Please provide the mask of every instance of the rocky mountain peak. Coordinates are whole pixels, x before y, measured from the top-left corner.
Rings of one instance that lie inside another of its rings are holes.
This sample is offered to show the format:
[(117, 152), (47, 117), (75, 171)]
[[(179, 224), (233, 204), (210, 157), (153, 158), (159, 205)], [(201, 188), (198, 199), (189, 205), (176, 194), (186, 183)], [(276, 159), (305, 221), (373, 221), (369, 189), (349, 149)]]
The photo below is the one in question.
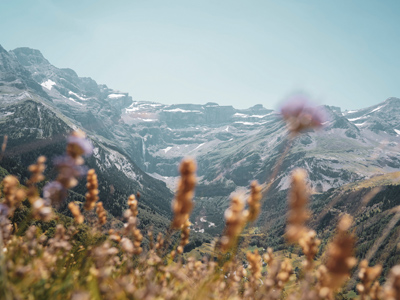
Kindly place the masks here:
[(39, 65), (37, 64), (44, 65), (42, 64), (47, 65), (51, 64), (49, 62), (43, 55), (39, 50), (26, 47), (21, 47), (10, 51), (10, 53), (14, 54), (17, 58), (20, 63), (24, 66)]
[(0, 43), (0, 53), (7, 53), (8, 55), (8, 53), (1, 45)]

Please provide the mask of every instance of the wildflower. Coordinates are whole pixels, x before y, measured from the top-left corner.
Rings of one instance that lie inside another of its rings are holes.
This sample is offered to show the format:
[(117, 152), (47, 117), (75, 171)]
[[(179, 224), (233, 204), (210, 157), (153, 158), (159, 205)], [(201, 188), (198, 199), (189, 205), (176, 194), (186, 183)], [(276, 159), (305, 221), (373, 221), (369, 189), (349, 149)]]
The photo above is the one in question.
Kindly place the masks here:
[(57, 181), (53, 181), (48, 183), (43, 187), (43, 197), (47, 202), (52, 203), (56, 205), (59, 205), (67, 196), (67, 191), (61, 183)]
[(99, 197), (98, 196), (99, 192), (98, 187), (98, 183), (97, 176), (94, 169), (90, 169), (87, 173), (87, 185), (86, 185), (88, 192), (85, 194), (86, 200), (84, 208), (87, 210), (92, 210), (94, 207), (97, 200), (98, 202)]
[(254, 180), (251, 184), (251, 192), (247, 202), (248, 202), (249, 208), (248, 212), (248, 216), (247, 218), (249, 222), (252, 222), (256, 220), (259, 214), (260, 210), (260, 201), (262, 196), (261, 193), (261, 186), (255, 181)]
[[(0, 204), (0, 234), (2, 237), (4, 243), (9, 240), (10, 236), (11, 238), (12, 227), (11, 223), (7, 216), (9, 211), (9, 207), (3, 204)], [(0, 251), (2, 251), (3, 247), (2, 243), (1, 245), (0, 243)]]
[(11, 175), (8, 175), (2, 180), (4, 199), (4, 203), (8, 208), (8, 215), (11, 216), (13, 215), (15, 210), (20, 203), (21, 202), (25, 199), (26, 195), (26, 194), (24, 190), (19, 188), (19, 184), (18, 180), (15, 176)]
[(110, 239), (118, 243), (121, 241), (121, 236), (116, 233), (113, 229), (110, 229), (108, 233), (109, 233), (109, 235)]
[(189, 221), (190, 220), (186, 220), (185, 224), (182, 226), (181, 237), (180, 245), (177, 248), (177, 252), (182, 255), (184, 246), (188, 244), (189, 242), (189, 236), (190, 230), (189, 228), (191, 224)]
[(258, 250), (255, 250), (254, 253), (248, 252), (247, 253), (247, 259), (250, 265), (251, 270), (253, 278), (256, 279), (260, 278), (261, 276), (261, 267), (262, 269), (261, 261), (261, 257), (258, 252)]
[(156, 242), (155, 246), (156, 250), (161, 250), (164, 245), (164, 241), (163, 236), (161, 233), (158, 233)]
[(311, 270), (313, 265), (313, 261), (315, 256), (318, 252), (319, 246), (321, 242), (320, 240), (316, 238), (316, 232), (313, 230), (309, 230), (307, 233), (303, 234), (301, 238), (299, 239), (299, 243), (306, 258), (305, 265), (306, 270)]
[(0, 203), (0, 216), (6, 216), (8, 215), (9, 207), (6, 205), (2, 203)]
[(367, 260), (363, 260), (360, 264), (360, 270), (358, 274), (358, 276), (361, 281), (356, 287), (361, 296), (361, 299), (365, 299), (366, 296), (370, 294), (372, 284), (377, 278), (380, 274), (382, 270), (382, 266), (381, 265), (377, 265), (373, 267), (368, 267), (368, 262)]
[(376, 300), (381, 299), (382, 289), (381, 285), (380, 285), (379, 281), (375, 281), (370, 290), (369, 295), (371, 299), (372, 300)]
[(67, 150), (67, 154), (76, 159), (80, 156), (82, 155), (87, 156), (91, 155), (93, 150), (93, 146), (90, 141), (86, 138), (86, 136), (84, 132), (80, 130), (76, 131), (75, 131), (68, 137), (67, 141), (68, 143)]
[(308, 197), (306, 181), (307, 174), (305, 170), (301, 169), (297, 169), (292, 172), (292, 185), (289, 196), (289, 209), (287, 222), (286, 237), (288, 241), (293, 243), (298, 242), (303, 235), (307, 232), (307, 228), (305, 227), (305, 223), (309, 217), (309, 213), (306, 207), (308, 202)]
[(53, 162), (59, 172), (56, 180), (61, 183), (64, 188), (69, 189), (75, 187), (78, 183), (77, 178), (82, 176), (85, 172), (85, 168), (81, 167), (71, 156), (65, 155), (55, 158)]
[(265, 262), (265, 263), (270, 264), (272, 264), (274, 260), (273, 249), (270, 247), (268, 247), (266, 253), (262, 256), (264, 257), (262, 257)]
[(337, 227), (337, 232), (332, 242), (328, 245), (326, 267), (328, 274), (328, 279), (324, 285), (332, 292), (339, 288), (349, 276), (351, 270), (355, 265), (357, 261), (353, 255), (354, 251), (355, 239), (353, 235), (347, 232), (352, 223), (352, 218), (348, 215), (344, 215), (340, 220)]
[(282, 106), (280, 112), (283, 118), (287, 123), (290, 131), (295, 134), (308, 129), (318, 128), (322, 126), (322, 125), (325, 120), (325, 114), (322, 109), (311, 104), (307, 98), (303, 96), (296, 96), (289, 99), (286, 104)]
[(124, 251), (130, 254), (133, 254), (134, 252), (134, 246), (132, 242), (132, 241), (125, 237), (121, 239), (120, 244), (123, 250)]
[[(63, 225), (59, 224), (56, 227), (56, 229), (55, 234), (53, 238), (49, 239), (48, 243), (49, 245), (48, 249), (49, 253), (53, 254), (59, 252), (57, 251), (62, 250), (65, 252), (71, 250), (72, 246), (69, 241), (70, 240), (70, 236), (66, 233), (66, 231)], [(73, 227), (69, 229), (74, 229)]]
[(6, 135), (4, 135), (3, 138), (3, 142), (1, 148), (0, 157), (0, 161), (1, 161), (4, 155), (7, 145), (8, 140), (8, 136)]
[(30, 173), (31, 171), (31, 176), (29, 180), (28, 184), (34, 184), (44, 180), (44, 176), (43, 173), (46, 167), (44, 163), (46, 162), (46, 157), (44, 156), (39, 156), (36, 163), (29, 166), (28, 169)]
[(391, 300), (396, 300), (400, 298), (400, 265), (395, 265), (390, 271), (390, 273), (387, 281), (385, 286), (384, 295), (384, 299)]
[(138, 201), (136, 199), (134, 195), (130, 195), (128, 199), (128, 203), (127, 203), (129, 207), (133, 217), (136, 217), (138, 215), (138, 211), (137, 209), (138, 205)]
[(97, 206), (96, 210), (97, 216), (98, 214), (98, 219), (100, 224), (103, 225), (106, 223), (106, 213), (104, 208), (102, 202), (98, 202), (96, 206)]
[(232, 197), (230, 206), (225, 212), (225, 217), (226, 223), (225, 230), (220, 242), (222, 251), (225, 252), (229, 250), (234, 244), (238, 235), (239, 235), (243, 228), (245, 222), (247, 218), (247, 216), (244, 211), (244, 201), (237, 195)]
[(78, 206), (72, 202), (71, 201), (68, 205), (68, 207), (72, 214), (76, 223), (78, 224), (82, 224), (84, 222), (84, 218), (82, 214), (80, 213), (79, 206)]
[(193, 207), (192, 196), (193, 198), (193, 191), (195, 186), (196, 180), (195, 176), (196, 166), (194, 161), (190, 159), (184, 159), (181, 164), (180, 167), (181, 178), (178, 185), (178, 189), (175, 198), (172, 203), (172, 208), (174, 216), (171, 226), (172, 228), (177, 229), (181, 228), (189, 218), (191, 212)]
[(42, 198), (38, 198), (32, 205), (32, 213), (33, 217), (41, 220), (46, 222), (52, 220), (53, 218), (53, 211)]

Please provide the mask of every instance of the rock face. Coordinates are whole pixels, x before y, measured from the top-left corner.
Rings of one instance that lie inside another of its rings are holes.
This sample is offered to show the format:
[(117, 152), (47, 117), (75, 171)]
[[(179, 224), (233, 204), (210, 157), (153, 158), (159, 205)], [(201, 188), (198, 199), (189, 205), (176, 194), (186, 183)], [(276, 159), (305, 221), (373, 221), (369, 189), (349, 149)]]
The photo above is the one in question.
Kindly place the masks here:
[[(198, 180), (194, 218), (205, 218), (214, 225), (203, 229), (210, 232), (217, 232), (223, 224), (223, 211), (227, 207), (230, 193), (247, 189), (251, 181), (255, 179), (262, 183), (266, 181), (272, 173), (276, 162), (287, 145), (287, 130), (277, 113), (260, 105), (245, 109), (236, 109), (231, 106), (220, 106), (216, 103), (167, 105), (158, 103), (133, 101), (128, 94), (112, 90), (105, 85), (100, 85), (90, 78), (80, 78), (73, 70), (57, 68), (49, 63), (38, 50), (19, 48), (8, 52), (0, 47), (0, 122), (8, 122), (10, 131), (15, 126), (15, 134), (40, 139), (51, 137), (58, 131), (57, 126), (50, 130), (35, 123), (22, 128), (18, 122), (22, 118), (18, 109), (18, 103), (30, 103), (32, 115), (42, 113), (46, 109), (53, 112), (67, 128), (82, 127), (98, 145), (97, 163), (104, 169), (115, 167), (115, 172), (131, 178), (141, 187), (152, 189), (156, 186), (170, 199), (171, 193), (158, 179), (163, 181), (171, 190), (175, 189), (178, 173), (178, 164), (183, 157), (192, 156), (198, 161)], [(380, 104), (360, 110), (342, 112), (339, 107), (325, 106), (329, 119), (322, 130), (307, 132), (295, 139), (282, 165), (273, 185), (272, 193), (278, 193), (289, 188), (289, 174), (296, 166), (308, 170), (312, 187), (320, 193), (353, 181), (400, 169), (399, 139), (400, 133), (400, 98), (390, 98)], [(148, 206), (157, 207), (163, 200), (149, 200)], [(159, 210), (169, 211), (166, 203)], [(33, 108), (33, 101), (37, 106), (41, 109)]]

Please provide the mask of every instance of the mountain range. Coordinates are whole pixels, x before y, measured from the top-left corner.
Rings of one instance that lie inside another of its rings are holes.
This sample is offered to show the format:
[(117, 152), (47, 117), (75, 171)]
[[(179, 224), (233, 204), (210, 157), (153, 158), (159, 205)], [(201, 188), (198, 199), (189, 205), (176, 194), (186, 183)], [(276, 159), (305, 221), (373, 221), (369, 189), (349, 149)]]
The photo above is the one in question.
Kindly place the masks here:
[[(54, 67), (38, 50), (23, 47), (8, 51), (0, 46), (0, 136), (8, 135), (9, 141), (6, 154), (0, 165), (5, 171), (18, 175), (22, 182), (29, 176), (25, 167), (32, 163), (38, 155), (44, 154), (50, 158), (62, 153), (65, 147), (65, 138), (70, 131), (79, 128), (85, 131), (94, 144), (94, 155), (86, 161), (99, 174), (100, 188), (100, 197), (108, 211), (118, 218), (125, 208), (128, 195), (141, 192), (140, 209), (146, 226), (151, 224), (160, 230), (167, 227), (171, 215), (170, 205), (179, 175), (178, 166), (182, 158), (189, 156), (196, 159), (198, 180), (195, 197), (196, 204), (192, 218), (193, 230), (208, 238), (221, 232), (224, 225), (223, 213), (229, 204), (229, 197), (232, 192), (247, 193), (251, 180), (258, 180), (262, 185), (269, 179), (280, 156), (289, 143), (286, 126), (276, 111), (266, 108), (261, 104), (245, 109), (236, 109), (231, 106), (221, 106), (216, 103), (168, 105), (154, 102), (135, 101), (126, 93), (114, 90), (89, 78), (78, 76), (74, 70)], [(400, 99), (392, 97), (374, 106), (352, 111), (342, 111), (339, 107), (324, 106), (328, 118), (321, 130), (311, 130), (294, 139), (265, 200), (260, 221), (281, 224), (284, 216), (286, 192), (290, 184), (289, 175), (294, 168), (301, 167), (308, 171), (310, 184), (313, 189), (314, 209), (319, 210), (317, 203), (326, 203), (344, 187), (355, 182), (365, 182), (386, 174), (400, 171)], [(86, 186), (82, 183), (73, 190), (69, 200), (83, 200)], [(50, 159), (46, 176), (54, 176)], [(362, 195), (368, 191), (359, 191)]]

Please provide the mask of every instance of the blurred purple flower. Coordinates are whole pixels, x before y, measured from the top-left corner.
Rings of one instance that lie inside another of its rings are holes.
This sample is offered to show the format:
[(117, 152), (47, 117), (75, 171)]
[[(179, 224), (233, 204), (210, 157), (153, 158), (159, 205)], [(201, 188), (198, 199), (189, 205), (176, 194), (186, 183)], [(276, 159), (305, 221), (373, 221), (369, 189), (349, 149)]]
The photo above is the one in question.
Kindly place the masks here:
[(67, 140), (68, 144), (73, 144), (77, 146), (82, 150), (83, 154), (83, 155), (88, 156), (92, 154), (93, 150), (93, 146), (91, 142), (89, 140), (82, 136), (72, 135), (70, 135)]
[(67, 191), (60, 182), (56, 181), (51, 181), (53, 182), (49, 182), (44, 186), (43, 191), (43, 197), (45, 201), (49, 201), (52, 203), (57, 205), (61, 203), (67, 196)]
[(76, 160), (71, 157), (67, 155), (63, 155), (65, 156), (60, 156), (54, 159), (54, 164), (58, 170), (58, 175), (56, 180), (66, 189), (74, 188), (78, 183), (77, 178), (82, 176), (86, 173), (87, 169), (85, 166), (78, 165)]
[(280, 112), (283, 118), (287, 122), (290, 131), (294, 133), (298, 133), (301, 131), (314, 128), (318, 128), (322, 126), (326, 119), (326, 114), (322, 107), (318, 107), (309, 101), (307, 97), (301, 96), (292, 97), (281, 107)]
[(64, 156), (59, 156), (54, 159), (53, 162), (56, 167), (59, 171), (64, 177), (79, 177), (84, 175), (86, 170), (85, 171), (85, 167), (78, 165), (77, 166), (76, 160), (75, 160), (71, 157), (67, 155), (62, 155)]
[(2, 216), (6, 216), (8, 215), (9, 207), (6, 205), (2, 203), (0, 205), (0, 217)]

